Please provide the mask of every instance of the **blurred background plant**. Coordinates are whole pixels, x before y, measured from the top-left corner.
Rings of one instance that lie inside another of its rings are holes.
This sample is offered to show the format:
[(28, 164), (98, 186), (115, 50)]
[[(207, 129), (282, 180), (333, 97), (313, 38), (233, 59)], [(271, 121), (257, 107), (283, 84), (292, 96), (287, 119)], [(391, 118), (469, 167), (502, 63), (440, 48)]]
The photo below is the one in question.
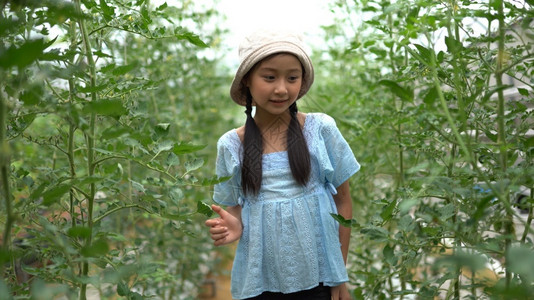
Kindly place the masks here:
[(202, 202), (210, 198), (210, 187), (216, 180), (212, 171), (214, 143), (223, 129), (215, 125), (225, 119), (231, 124), (229, 109), (213, 100), (223, 97), (222, 82), (227, 82), (217, 63), (216, 49), (224, 32), (212, 26), (220, 17), (213, 8), (182, 2), (175, 6), (151, 4), (148, 0), (125, 1), (113, 0), (29, 1), (2, 1), (0, 16), (0, 78), (2, 198), (2, 248), (0, 255), (3, 277), (0, 290), (0, 299), (21, 298), (49, 299), (59, 296), (83, 299), (91, 295), (107, 298), (119, 296), (130, 298), (193, 299), (206, 274), (217, 261), (213, 256), (207, 234), (199, 234), (204, 219), (210, 212)]
[(362, 165), (362, 171), (352, 179), (351, 189), (355, 205), (355, 218), (351, 223), (355, 232), (350, 260), (350, 273), (356, 299), (530, 299), (534, 293), (534, 253), (532, 228), (534, 131), (532, 113), (534, 92), (533, 17), (532, 1), (418, 1), (356, 1), (335, 1), (332, 10), (339, 20), (326, 28), (328, 49), (317, 55), (318, 72), (325, 71), (317, 82), (310, 109), (326, 111), (337, 118)]

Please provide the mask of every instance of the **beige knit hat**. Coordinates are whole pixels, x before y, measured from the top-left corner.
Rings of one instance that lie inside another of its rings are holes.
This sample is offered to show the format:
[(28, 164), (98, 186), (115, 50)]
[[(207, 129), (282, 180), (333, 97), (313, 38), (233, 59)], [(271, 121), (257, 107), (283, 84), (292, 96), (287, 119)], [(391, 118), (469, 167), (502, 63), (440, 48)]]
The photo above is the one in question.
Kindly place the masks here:
[(261, 30), (248, 35), (243, 41), (239, 47), (239, 51), (240, 65), (237, 71), (231, 86), (230, 91), (231, 98), (238, 104), (244, 106), (246, 105), (246, 95), (247, 88), (242, 81), (243, 77), (252, 69), (254, 65), (270, 55), (277, 53), (290, 53), (296, 56), (300, 61), (304, 69), (304, 76), (301, 88), (297, 100), (307, 93), (314, 80), (314, 72), (312, 63), (304, 48), (302, 38), (297, 34), (288, 32)]

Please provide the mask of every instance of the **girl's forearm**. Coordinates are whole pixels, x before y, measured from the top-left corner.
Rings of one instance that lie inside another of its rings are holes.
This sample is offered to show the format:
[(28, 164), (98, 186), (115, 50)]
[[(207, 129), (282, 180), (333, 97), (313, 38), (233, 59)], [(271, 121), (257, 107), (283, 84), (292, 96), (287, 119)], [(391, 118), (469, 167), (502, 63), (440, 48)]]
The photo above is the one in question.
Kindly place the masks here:
[[(350, 240), (351, 228), (349, 227), (341, 226), (340, 224), (339, 231), (339, 235), (341, 246), (342, 253), (345, 264), (346, 264), (348, 255)], [(352, 219), (352, 205), (346, 205), (346, 206), (339, 208), (338, 209), (339, 214), (343, 216), (344, 218), (349, 220)]]
[[(338, 193), (334, 197), (334, 198), (338, 212), (342, 217), (348, 220), (352, 219), (352, 201), (350, 195), (349, 183), (346, 181), (337, 188)], [(341, 249), (344, 261), (346, 264), (349, 250), (351, 227), (339, 226), (339, 237), (341, 245)]]

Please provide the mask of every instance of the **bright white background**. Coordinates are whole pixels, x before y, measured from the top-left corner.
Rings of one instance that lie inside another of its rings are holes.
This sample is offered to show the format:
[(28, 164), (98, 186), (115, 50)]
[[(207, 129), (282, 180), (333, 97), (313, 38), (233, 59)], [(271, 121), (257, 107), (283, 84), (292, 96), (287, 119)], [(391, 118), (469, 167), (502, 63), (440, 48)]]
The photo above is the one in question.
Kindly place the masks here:
[(315, 47), (324, 42), (323, 33), (321, 26), (330, 25), (333, 21), (333, 15), (328, 6), (333, 1), (321, 0), (224, 0), (212, 1), (206, 0), (207, 6), (211, 2), (219, 13), (224, 16), (222, 22), (219, 26), (229, 30), (229, 35), (222, 42), (222, 48), (228, 52), (227, 59), (230, 64), (236, 64), (238, 57), (238, 46), (242, 38), (249, 33), (261, 28), (280, 29), (286, 28), (303, 34), (307, 45)]

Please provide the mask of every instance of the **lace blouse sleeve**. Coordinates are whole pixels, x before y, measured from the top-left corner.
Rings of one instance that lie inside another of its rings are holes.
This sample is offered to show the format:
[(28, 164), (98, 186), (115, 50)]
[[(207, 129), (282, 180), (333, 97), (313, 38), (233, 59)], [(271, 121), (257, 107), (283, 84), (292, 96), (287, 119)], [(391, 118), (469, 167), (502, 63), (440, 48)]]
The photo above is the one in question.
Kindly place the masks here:
[(360, 165), (357, 161), (349, 145), (339, 130), (334, 119), (324, 114), (323, 123), (320, 130), (320, 140), (322, 140), (322, 161), (321, 165), (324, 176), (327, 182), (332, 184), (336, 188), (351, 177), (353, 175), (360, 169)]
[(229, 132), (220, 138), (217, 144), (216, 174), (219, 178), (224, 177), (230, 177), (230, 179), (217, 184), (214, 187), (213, 199), (216, 203), (228, 206), (234, 206), (239, 204), (239, 200), (241, 195), (239, 163), (238, 153), (237, 153), (232, 144), (230, 139)]

